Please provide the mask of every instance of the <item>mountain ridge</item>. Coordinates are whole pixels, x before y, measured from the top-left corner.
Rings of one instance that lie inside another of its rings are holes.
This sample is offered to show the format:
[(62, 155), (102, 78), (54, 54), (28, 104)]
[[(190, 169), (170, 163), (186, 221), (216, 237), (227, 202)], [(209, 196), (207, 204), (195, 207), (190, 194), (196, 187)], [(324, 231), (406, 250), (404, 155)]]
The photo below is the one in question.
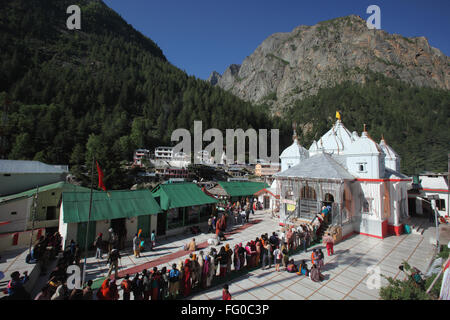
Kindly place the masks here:
[(415, 86), (450, 90), (450, 58), (436, 48), (430, 46), (425, 37), (408, 38), (397, 34), (390, 34), (383, 30), (369, 30), (361, 17), (352, 15), (321, 22), (312, 26), (299, 25), (290, 32), (272, 34), (267, 38), (239, 65), (230, 65), (222, 75), (215, 73), (216, 85), (232, 93), (245, 100), (257, 103), (265, 103), (271, 107), (272, 112), (282, 112), (298, 100), (316, 94), (320, 88), (330, 87), (348, 80), (360, 83), (367, 81), (368, 71), (381, 73), (385, 76), (402, 81)]

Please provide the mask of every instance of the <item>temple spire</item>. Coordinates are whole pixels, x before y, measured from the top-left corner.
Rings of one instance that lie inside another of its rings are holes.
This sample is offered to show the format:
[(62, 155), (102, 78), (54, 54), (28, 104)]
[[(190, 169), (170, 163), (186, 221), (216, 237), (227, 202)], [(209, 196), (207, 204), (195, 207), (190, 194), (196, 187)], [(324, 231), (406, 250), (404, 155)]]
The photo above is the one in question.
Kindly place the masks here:
[(298, 143), (298, 139), (296, 130), (297, 126), (296, 122), (294, 122), (292, 126), (293, 128), (293, 141)]

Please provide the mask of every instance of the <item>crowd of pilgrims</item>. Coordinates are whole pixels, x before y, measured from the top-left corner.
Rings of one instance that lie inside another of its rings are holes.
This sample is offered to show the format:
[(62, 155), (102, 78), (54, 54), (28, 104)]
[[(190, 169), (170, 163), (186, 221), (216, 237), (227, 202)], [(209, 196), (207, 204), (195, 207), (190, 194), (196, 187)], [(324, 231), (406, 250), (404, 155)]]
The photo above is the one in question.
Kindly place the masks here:
[[(311, 253), (311, 268), (304, 259), (298, 264), (289, 256), (300, 247), (306, 250), (310, 244), (311, 235), (309, 230), (305, 225), (297, 228), (292, 228), (280, 237), (275, 231), (271, 236), (264, 234), (254, 240), (249, 241), (244, 245), (240, 243), (231, 248), (229, 244), (220, 247), (219, 251), (212, 247), (207, 254), (203, 251), (191, 252), (186, 260), (172, 265), (172, 269), (153, 267), (152, 271), (144, 269), (141, 273), (130, 276), (128, 273), (120, 283), (115, 279), (105, 279), (97, 294), (97, 298), (101, 300), (119, 300), (119, 290), (123, 289), (123, 300), (130, 300), (133, 296), (133, 300), (161, 300), (183, 298), (190, 296), (193, 290), (199, 291), (209, 288), (217, 276), (222, 282), (226, 282), (230, 274), (244, 269), (251, 270), (260, 267), (264, 269), (268, 269), (275, 265), (275, 272), (285, 271), (309, 277), (313, 281), (323, 281), (322, 271), (324, 264), (324, 255), (321, 249), (313, 249)], [(225, 296), (230, 299), (231, 295), (227, 290)]]
[[(123, 290), (122, 296), (124, 300), (130, 300), (132, 295), (134, 300), (160, 300), (182, 298), (188, 297), (194, 289), (204, 289), (209, 288), (216, 277), (220, 278), (221, 282), (226, 282), (227, 277), (230, 273), (257, 268), (268, 269), (274, 265), (276, 272), (285, 271), (310, 277), (312, 281), (323, 281), (322, 269), (324, 264), (324, 255), (321, 249), (313, 249), (311, 255), (311, 268), (304, 259), (298, 264), (289, 256), (299, 248), (306, 252), (312, 241), (317, 240), (318, 232), (309, 225), (304, 224), (295, 228), (291, 227), (278, 234), (274, 231), (270, 237), (267, 233), (248, 242), (244, 245), (240, 243), (231, 248), (229, 244), (220, 247), (218, 251), (213, 246), (208, 253), (201, 251), (196, 253), (195, 239), (185, 248), (191, 252), (188, 259), (172, 265), (171, 269), (154, 267), (150, 270), (145, 269), (133, 275), (128, 274), (120, 281), (117, 275), (117, 267), (120, 254), (113, 244), (109, 247), (109, 261), (113, 252), (117, 253), (114, 261), (110, 261), (111, 267), (106, 278), (95, 294), (90, 279), (83, 289), (74, 289), (70, 291), (67, 286), (67, 269), (69, 265), (80, 265), (81, 252), (79, 246), (72, 240), (69, 246), (58, 259), (56, 268), (50, 272), (48, 282), (34, 299), (41, 300), (113, 300), (119, 299), (119, 290)], [(40, 238), (33, 247), (30, 257), (30, 262), (40, 262), (43, 268), (47, 261), (56, 259), (56, 255), (61, 251), (62, 237), (57, 233)], [(23, 288), (24, 283), (29, 279), (27, 274), (21, 277), (17, 271), (12, 275), (8, 287), (9, 299), (30, 299), (29, 295)], [(227, 206), (226, 211), (208, 223), (210, 232), (216, 229), (216, 235), (222, 235), (230, 223), (234, 206)], [(333, 242), (329, 234), (323, 238), (328, 250), (328, 255), (333, 254)], [(243, 208), (247, 216), (244, 221), (249, 222), (249, 213), (257, 208), (247, 205)], [(228, 289), (224, 289), (224, 297), (231, 297)], [(115, 277), (109, 278), (115, 264)]]

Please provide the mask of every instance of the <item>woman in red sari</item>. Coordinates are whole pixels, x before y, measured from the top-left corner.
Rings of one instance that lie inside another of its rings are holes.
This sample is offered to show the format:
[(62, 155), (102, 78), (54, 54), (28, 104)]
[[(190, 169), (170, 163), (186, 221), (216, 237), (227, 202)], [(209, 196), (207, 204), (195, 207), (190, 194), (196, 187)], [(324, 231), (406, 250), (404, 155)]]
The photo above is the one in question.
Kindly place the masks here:
[(184, 288), (183, 293), (184, 297), (186, 297), (190, 295), (191, 289), (191, 275), (190, 260), (186, 258), (184, 266), (183, 285)]
[(154, 267), (153, 270), (151, 277), (151, 289), (152, 287), (151, 296), (151, 300), (158, 300), (159, 298), (159, 289), (161, 280), (161, 276), (159, 270), (158, 272), (157, 267)]

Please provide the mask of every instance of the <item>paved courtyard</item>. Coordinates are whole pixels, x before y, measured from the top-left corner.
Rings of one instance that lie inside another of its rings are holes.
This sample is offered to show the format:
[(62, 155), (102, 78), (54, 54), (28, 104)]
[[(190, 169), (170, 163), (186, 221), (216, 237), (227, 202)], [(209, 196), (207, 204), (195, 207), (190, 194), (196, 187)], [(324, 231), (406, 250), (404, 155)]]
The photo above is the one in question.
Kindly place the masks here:
[[(315, 283), (306, 277), (288, 273), (284, 271), (276, 272), (273, 266), (267, 270), (258, 269), (250, 272), (229, 282), (231, 292), (234, 300), (254, 300), (331, 299), (336, 300), (340, 299), (373, 300), (379, 299), (378, 290), (369, 288), (367, 282), (369, 275), (367, 271), (367, 267), (378, 267), (381, 274), (396, 278), (405, 276), (398, 269), (399, 264), (405, 260), (422, 271), (426, 272), (434, 251), (431, 241), (434, 234), (434, 227), (428, 227), (423, 235), (413, 234), (389, 237), (383, 240), (360, 235), (354, 235), (335, 245), (335, 254), (331, 257), (326, 256), (324, 271), (325, 280), (319, 283)], [(211, 248), (205, 241), (213, 235), (203, 233), (196, 236), (185, 234), (172, 237), (157, 239), (157, 246), (154, 251), (144, 252), (140, 258), (135, 258), (130, 248), (122, 251), (120, 274), (137, 272), (155, 265), (160, 269), (164, 266), (170, 269), (172, 264), (182, 262), (189, 256), (189, 252), (183, 250), (183, 246), (194, 237), (197, 243), (202, 245), (204, 251), (208, 253)], [(248, 241), (257, 237), (264, 233), (271, 233), (279, 230), (278, 220), (271, 217), (270, 211), (258, 211), (250, 217), (254, 224), (243, 226), (233, 226), (226, 242), (221, 243), (216, 249), (228, 242), (231, 247), (241, 242), (244, 244)], [(87, 279), (95, 280), (104, 278), (108, 270), (105, 259), (100, 260), (88, 257)], [(188, 298), (196, 300), (221, 299), (222, 286), (218, 285)], [(300, 253), (292, 255), (296, 262), (305, 259), (310, 267), (310, 249), (308, 253)], [(32, 293), (33, 297), (48, 280), (48, 275), (39, 278)], [(5, 267), (12, 262), (11, 257), (1, 265)], [(388, 281), (381, 277), (381, 285), (385, 285)], [(19, 266), (8, 266), (8, 270), (15, 269)], [(316, 245), (315, 247), (324, 249), (324, 245)], [(27, 268), (31, 266), (25, 264)]]
[[(425, 273), (433, 255), (434, 249), (429, 240), (435, 228), (428, 228), (423, 235), (413, 234), (389, 237), (383, 240), (360, 235), (354, 235), (335, 246), (335, 254), (330, 257), (326, 256), (324, 271), (325, 280), (319, 283), (313, 282), (307, 277), (285, 272), (276, 272), (273, 267), (267, 271), (259, 269), (229, 282), (231, 294), (235, 300), (369, 300), (379, 300), (379, 290), (366, 285), (370, 276), (367, 271), (367, 267), (378, 267), (381, 274), (390, 277), (403, 279), (405, 276), (398, 268), (401, 262), (406, 261)], [(196, 300), (221, 299), (221, 285), (189, 298)], [(304, 253), (292, 255), (296, 262), (305, 259), (310, 267), (310, 252)], [(386, 285), (388, 281), (381, 276), (381, 286)], [(325, 248), (321, 245), (316, 245), (315, 248)]]

